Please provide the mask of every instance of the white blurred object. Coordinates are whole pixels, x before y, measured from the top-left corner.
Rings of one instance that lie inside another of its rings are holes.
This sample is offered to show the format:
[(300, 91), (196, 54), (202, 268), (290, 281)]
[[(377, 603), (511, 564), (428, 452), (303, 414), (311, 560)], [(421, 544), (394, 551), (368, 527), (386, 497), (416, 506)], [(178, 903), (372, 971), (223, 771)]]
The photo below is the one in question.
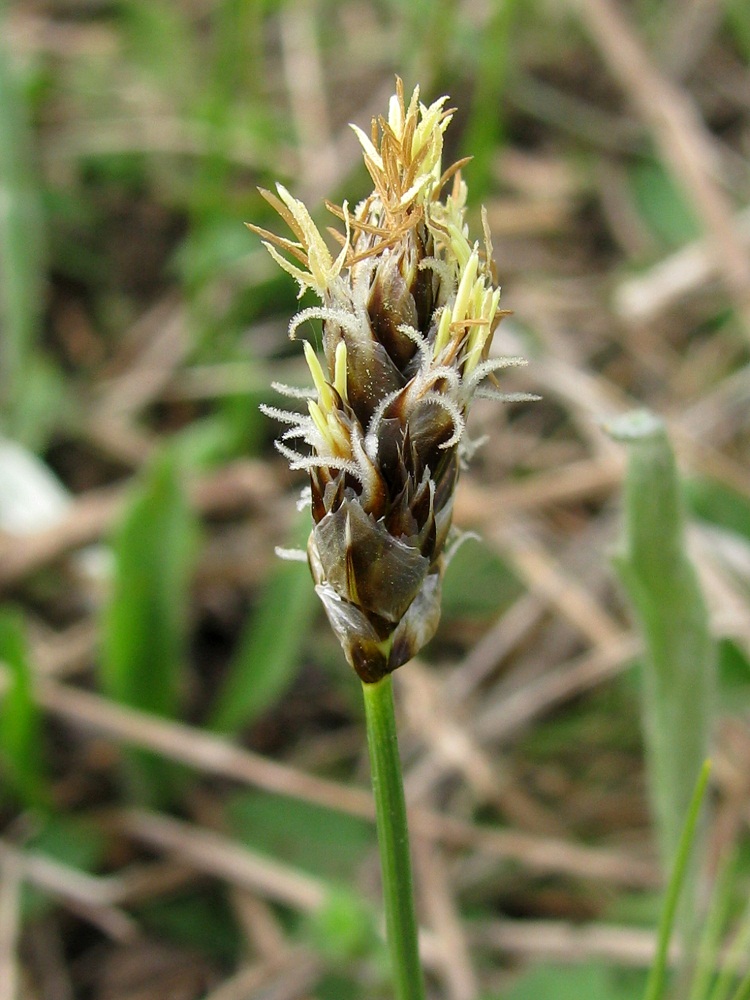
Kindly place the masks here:
[[(16, 536), (30, 535), (53, 527), (64, 519), (72, 503), (72, 496), (46, 464), (23, 446), (0, 436), (0, 533)], [(111, 564), (110, 553), (103, 545), (96, 545), (84, 549), (74, 557), (75, 566), (84, 578), (97, 584), (109, 576)]]
[(53, 526), (65, 516), (71, 501), (70, 495), (48, 467), (32, 453), (16, 443), (0, 437), (0, 530), (15, 535), (29, 534)]

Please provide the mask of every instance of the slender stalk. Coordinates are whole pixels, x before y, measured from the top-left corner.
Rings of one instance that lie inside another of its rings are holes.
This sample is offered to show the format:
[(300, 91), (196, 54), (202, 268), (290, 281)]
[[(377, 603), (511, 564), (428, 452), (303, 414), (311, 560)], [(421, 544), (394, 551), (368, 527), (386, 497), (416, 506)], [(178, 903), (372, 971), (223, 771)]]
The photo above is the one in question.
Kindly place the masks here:
[(710, 775), (711, 763), (707, 760), (703, 765), (688, 810), (677, 848), (673, 869), (668, 885), (657, 938), (657, 952), (648, 978), (644, 1000), (660, 1000), (664, 997), (668, 962), (668, 953), (681, 893), (684, 887), (692, 849), (693, 849), (701, 811)]
[(387, 675), (375, 683), (363, 683), (363, 688), (373, 789), (376, 805), (377, 831), (381, 862), (387, 939), (391, 960), (396, 1000), (424, 1000), (424, 985), (418, 950), (418, 932), (414, 905), (407, 819), (395, 719), (391, 676)]

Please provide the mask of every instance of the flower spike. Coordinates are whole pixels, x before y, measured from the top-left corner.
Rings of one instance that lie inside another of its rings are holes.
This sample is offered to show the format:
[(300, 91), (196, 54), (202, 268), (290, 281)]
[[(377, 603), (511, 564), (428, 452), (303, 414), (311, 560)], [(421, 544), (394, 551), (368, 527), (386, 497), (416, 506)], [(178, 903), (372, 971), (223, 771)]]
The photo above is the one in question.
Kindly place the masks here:
[(305, 206), (280, 184), (275, 193), (261, 192), (292, 231), (286, 240), (252, 225), (273, 258), (305, 289), (313, 289), (322, 305), (302, 310), (290, 323), (290, 336), (311, 317), (322, 321), (323, 356), (305, 341), (304, 350), (314, 387), (309, 391), (280, 387), (283, 394), (307, 401), (307, 414), (264, 407), (264, 412), (288, 425), (276, 446), (294, 468), (307, 470), (313, 524), (306, 553), (317, 591), (348, 660), (365, 683), (376, 682), (415, 655), (433, 635), (439, 620), (441, 587), (455, 488), (461, 463), (472, 451), (463, 434), (472, 399), (480, 395), (504, 399), (533, 398), (501, 394), (494, 377), (503, 368), (524, 363), (519, 357), (488, 357), (494, 333), (502, 317), (486, 214), (480, 243), (470, 242), (466, 217), (467, 188), (460, 174), (466, 160), (442, 169), (443, 137), (453, 115), (444, 96), (425, 106), (415, 88), (407, 104), (400, 79), (385, 116), (373, 120), (370, 134), (353, 125), (375, 190), (355, 208), (327, 206), (344, 224), (345, 232), (335, 234), (341, 248), (335, 258)]

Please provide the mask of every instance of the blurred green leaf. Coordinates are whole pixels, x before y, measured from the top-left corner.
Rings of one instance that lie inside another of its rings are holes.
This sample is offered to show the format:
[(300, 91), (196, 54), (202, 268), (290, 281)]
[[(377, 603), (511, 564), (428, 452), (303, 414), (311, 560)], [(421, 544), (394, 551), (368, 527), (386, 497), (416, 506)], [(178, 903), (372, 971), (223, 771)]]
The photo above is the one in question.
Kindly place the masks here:
[(0, 766), (9, 790), (28, 807), (46, 804), (49, 792), (42, 756), (43, 743), (41, 718), (33, 696), (33, 678), (23, 620), (19, 611), (3, 607), (0, 611), (0, 662), (8, 672), (3, 681), (8, 684), (0, 699)]
[(641, 673), (644, 740), (651, 797), (663, 870), (670, 871), (676, 856), (675, 873), (684, 863), (684, 870), (671, 879), (660, 934), (660, 956), (649, 983), (649, 1000), (661, 1000), (664, 971), (657, 971), (666, 961), (664, 936), (671, 932), (667, 919), (680, 891), (682, 896), (679, 919), (687, 956), (691, 954), (699, 924), (697, 908), (697, 873), (703, 861), (703, 837), (699, 832), (691, 860), (682, 819), (694, 809), (696, 781), (704, 774), (716, 704), (716, 649), (709, 627), (708, 614), (696, 573), (688, 557), (684, 532), (680, 488), (674, 457), (663, 422), (648, 411), (636, 411), (617, 418), (608, 428), (611, 435), (628, 447), (628, 459), (624, 488), (624, 531), (614, 566), (627, 592), (645, 643)]
[(193, 285), (201, 284), (213, 279), (246, 258), (250, 252), (256, 249), (241, 219), (216, 212), (195, 224), (174, 255), (173, 266), (182, 279), (187, 283)]
[(188, 98), (199, 81), (195, 74), (195, 54), (193, 50), (193, 39), (186, 11), (178, 4), (166, 3), (161, 0), (120, 0), (119, 7), (121, 35), (126, 53), (130, 60), (165, 88), (170, 95), (184, 102)]
[(641, 891), (624, 893), (618, 895), (607, 908), (606, 917), (610, 922), (651, 929), (657, 925), (663, 906), (663, 895), (661, 891), (654, 890), (646, 892)]
[[(100, 830), (92, 824), (73, 816), (51, 814), (44, 817), (40, 825), (24, 844), (26, 850), (54, 860), (71, 868), (88, 873), (93, 873), (100, 869), (105, 856), (106, 842)], [(24, 889), (23, 904), (24, 914), (27, 919), (36, 918), (57, 905), (57, 901), (41, 890), (29, 886)]]
[(217, 403), (217, 411), (206, 417), (192, 421), (173, 435), (170, 440), (170, 447), (184, 468), (203, 469), (256, 454), (266, 430), (265, 419), (257, 408), (268, 394), (264, 391), (222, 397)]
[(643, 989), (643, 977), (639, 975), (619, 976), (602, 964), (592, 962), (574, 966), (540, 965), (528, 971), (501, 997), (487, 997), (486, 1000), (560, 1000), (640, 1000)]
[(389, 0), (400, 25), (398, 36), (398, 56), (396, 64), (404, 78), (409, 98), (413, 83), (420, 83), (423, 100), (429, 103), (441, 94), (431, 92), (445, 74), (449, 46), (455, 33), (456, 21), (456, 5), (450, 0)]
[[(710, 1000), (746, 1000), (750, 986), (750, 976), (747, 972), (747, 956), (750, 949), (750, 904), (747, 904), (741, 919), (725, 955), (711, 992), (707, 995)], [(742, 981), (738, 983), (740, 976), (744, 976)]]
[(658, 161), (641, 159), (634, 162), (630, 170), (630, 182), (636, 205), (644, 221), (655, 235), (664, 243), (667, 248), (676, 249), (700, 236), (701, 230), (691, 208), (667, 172)]
[(46, 268), (42, 206), (33, 154), (33, 137), (23, 96), (5, 43), (6, 33), (3, 29), (5, 10), (0, 6), (0, 192), (0, 318), (3, 332), (0, 338), (0, 403), (9, 435), (18, 438), (16, 408), (25, 395), (27, 366), (38, 344)]
[(693, 478), (686, 482), (685, 487), (686, 501), (692, 513), (706, 521), (734, 532), (750, 541), (750, 501), (740, 493), (714, 480)]
[(228, 820), (233, 834), (247, 846), (311, 873), (339, 882), (350, 882), (358, 865), (375, 846), (375, 835), (373, 825), (364, 820), (295, 799), (278, 797), (267, 792), (241, 792), (229, 801), (227, 809)]
[(384, 943), (378, 932), (376, 914), (371, 906), (359, 895), (351, 889), (336, 887), (329, 895), (322, 908), (309, 916), (306, 929), (314, 947), (335, 966), (342, 967), (355, 960), (377, 954), (386, 962)]
[(745, 0), (725, 0), (725, 12), (727, 23), (740, 53), (746, 60), (750, 60), (750, 7)]
[(72, 412), (73, 402), (69, 388), (61, 371), (45, 357), (37, 354), (30, 357), (25, 366), (23, 381), (23, 391), (14, 402), (13, 427), (15, 439), (23, 443), (32, 451), (41, 452), (52, 435)]
[(522, 6), (515, 0), (495, 4), (494, 14), (483, 25), (475, 44), (476, 76), (470, 121), (462, 142), (462, 155), (473, 157), (470, 167), (472, 201), (481, 202), (489, 193), (492, 177), (492, 165), (504, 141), (505, 98), (509, 76), (513, 68), (513, 32), (516, 16)]
[[(115, 563), (111, 596), (104, 614), (100, 680), (106, 695), (129, 706), (168, 717), (176, 716), (185, 679), (188, 593), (198, 534), (197, 520), (189, 506), (174, 457), (169, 453), (157, 457), (139, 486), (112, 544)], [(162, 761), (139, 752), (130, 757), (136, 762), (134, 779), (141, 787), (139, 791), (153, 801), (168, 798), (169, 774)]]
[(732, 853), (722, 861), (721, 868), (714, 883), (709, 907), (701, 934), (691, 986), (689, 1000), (705, 1000), (709, 995), (710, 984), (714, 980), (716, 970), (721, 964), (722, 939), (725, 933), (731, 914), (737, 878), (737, 853)]
[[(307, 640), (310, 626), (319, 609), (319, 602), (306, 564), (279, 560), (269, 577), (255, 612), (249, 617), (209, 720), (211, 728), (224, 732), (236, 732), (253, 722), (263, 712), (277, 702), (293, 682), (302, 665), (301, 651)], [(302, 518), (293, 531), (292, 546), (305, 548), (310, 528), (308, 518)]]
[(443, 614), (446, 618), (471, 615), (488, 616), (510, 603), (521, 591), (520, 585), (507, 566), (486, 544), (470, 537), (461, 545), (448, 566), (443, 584), (442, 606)]
[(241, 104), (241, 95), (252, 93), (255, 80), (255, 72), (248, 57), (247, 41), (258, 28), (258, 13), (254, 4), (243, 0), (220, 0), (209, 8), (211, 45), (206, 53), (207, 64), (203, 71), (204, 85), (192, 111), (200, 120), (206, 137), (205, 154), (197, 161), (190, 201), (192, 228), (208, 224), (223, 214), (226, 221), (226, 202), (232, 168), (230, 151), (233, 140), (235, 115)]
[[(349, 976), (334, 973), (324, 975), (316, 986), (315, 996), (316, 1000), (350, 1000), (361, 995), (362, 986), (360, 982)], [(379, 1000), (382, 994), (369, 993), (364, 995), (363, 1000), (367, 1000), (371, 997), (377, 996)]]
[(718, 645), (719, 656), (718, 661), (719, 691), (722, 707), (728, 711), (737, 711), (747, 707), (750, 702), (750, 661), (742, 648), (730, 638), (721, 639)]
[(148, 930), (176, 943), (194, 948), (198, 953), (207, 953), (224, 962), (235, 964), (240, 954), (242, 943), (237, 924), (223, 893), (216, 888), (201, 886), (193, 890), (180, 893), (173, 897), (150, 900), (138, 908), (138, 918)]
[(643, 687), (642, 698), (647, 758), (663, 863), (668, 868), (679, 840), (683, 821), (699, 771), (708, 754), (709, 736), (713, 720), (715, 687), (715, 647), (709, 629), (707, 611), (695, 572), (687, 556), (679, 484), (673, 454), (662, 422), (650, 414), (638, 411), (618, 419), (609, 428), (611, 435), (627, 445), (628, 455), (624, 500), (624, 532), (615, 566), (627, 591), (646, 642), (642, 673)]

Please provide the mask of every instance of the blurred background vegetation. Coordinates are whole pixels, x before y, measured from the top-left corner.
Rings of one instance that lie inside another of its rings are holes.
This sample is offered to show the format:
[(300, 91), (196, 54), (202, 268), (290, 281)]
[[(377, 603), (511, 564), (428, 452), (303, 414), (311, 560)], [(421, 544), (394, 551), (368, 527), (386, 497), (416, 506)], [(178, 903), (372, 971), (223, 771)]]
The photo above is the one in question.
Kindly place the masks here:
[(396, 72), (430, 101), (447, 92), (456, 111), (445, 162), (466, 155), (474, 233), (486, 204), (506, 309), (497, 349), (530, 357), (530, 368), (503, 378), (507, 389), (542, 393), (542, 403), (475, 406), (471, 435), (486, 438), (461, 484), (455, 522), (483, 538), (465, 543), (447, 573), (443, 624), (423, 659), (396, 675), (430, 996), (452, 1000), (628, 1000), (642, 996), (663, 886), (648, 802), (639, 711), (641, 642), (612, 569), (626, 450), (602, 426), (639, 404), (661, 415), (675, 447), (692, 553), (718, 651), (719, 693), (699, 724), (714, 728), (713, 817), (705, 835), (708, 870), (724, 872), (709, 929), (717, 943), (736, 923), (750, 865), (750, 407), (750, 7), (742, 0), (379, 0), (21, 0), (0, 5), (0, 702), (0, 999), (387, 998), (360, 694), (322, 617), (305, 567), (276, 561), (274, 545), (298, 546), (308, 530), (294, 504), (302, 483), (273, 451), (274, 426), (257, 412), (275, 380), (303, 384), (302, 352), (285, 337), (297, 290), (242, 224), (278, 226), (256, 189), (281, 180), (326, 223), (323, 199), (357, 201), (369, 188), (349, 121), (364, 125), (386, 108)]

